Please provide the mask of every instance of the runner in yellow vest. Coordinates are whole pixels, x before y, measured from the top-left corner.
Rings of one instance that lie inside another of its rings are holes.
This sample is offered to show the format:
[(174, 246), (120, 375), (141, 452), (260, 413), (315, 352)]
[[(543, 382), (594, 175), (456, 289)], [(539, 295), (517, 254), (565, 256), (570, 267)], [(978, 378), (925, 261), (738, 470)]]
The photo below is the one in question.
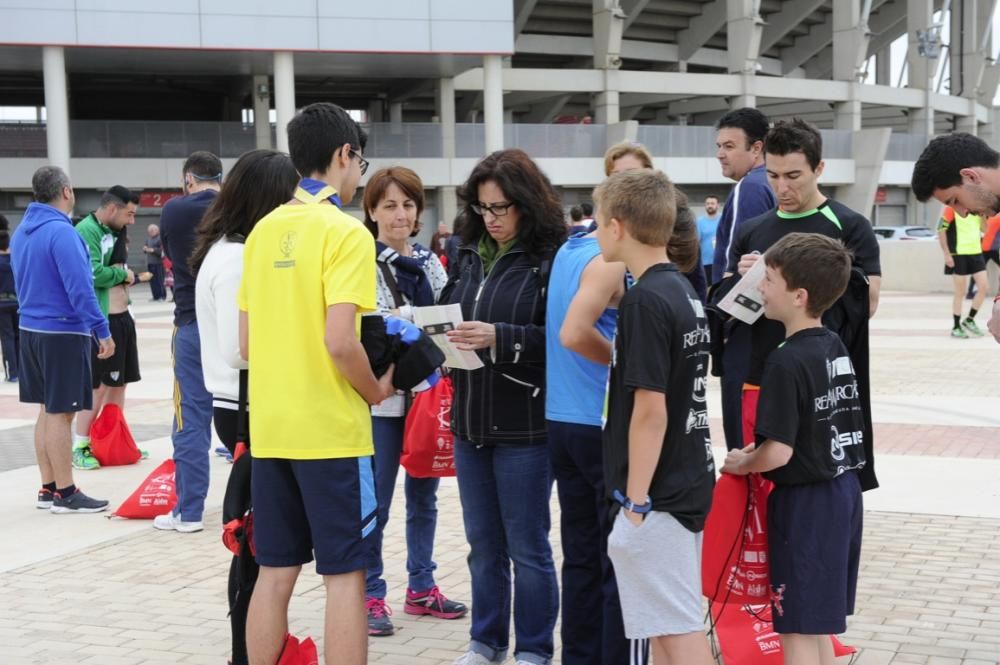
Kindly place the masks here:
[[(974, 319), (983, 302), (987, 287), (987, 273), (981, 246), (983, 218), (970, 212), (966, 216), (959, 215), (950, 207), (945, 207), (938, 226), (938, 239), (944, 254), (946, 275), (953, 275), (954, 284), (953, 299), (953, 326), (951, 337), (966, 339), (971, 335), (981, 336), (985, 333), (979, 328)], [(967, 278), (971, 275), (977, 290), (967, 317), (963, 321), (961, 316), (963, 299), (967, 286)]]

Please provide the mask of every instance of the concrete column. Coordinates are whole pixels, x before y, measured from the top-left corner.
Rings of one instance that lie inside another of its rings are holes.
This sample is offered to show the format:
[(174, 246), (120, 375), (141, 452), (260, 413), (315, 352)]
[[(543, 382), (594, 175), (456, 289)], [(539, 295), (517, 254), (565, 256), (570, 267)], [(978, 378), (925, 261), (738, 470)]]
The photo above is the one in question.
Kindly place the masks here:
[(978, 136), (978, 123), (974, 115), (972, 116), (960, 116), (956, 118), (956, 126), (955, 130), (958, 132), (963, 132)]
[(294, 56), (291, 52), (278, 51), (274, 53), (274, 87), (275, 97), (277, 150), (288, 152), (287, 124), (294, 117), (296, 110), (295, 91)]
[[(978, 0), (963, 0), (951, 3), (950, 40), (951, 50), (949, 63), (950, 71), (950, 94), (955, 96), (974, 97), (977, 80), (978, 65), (982, 59), (978, 52), (980, 35), (983, 29), (979, 24)], [(988, 4), (988, 0), (982, 0), (982, 4)]]
[(383, 100), (380, 98), (376, 98), (369, 101), (368, 110), (368, 123), (380, 123), (384, 122), (384, 117)]
[(59, 167), (70, 173), (70, 143), (68, 101), (64, 49), (60, 46), (44, 46), (42, 52), (45, 106), (46, 110), (47, 157), (50, 164)]
[(931, 80), (936, 70), (937, 60), (920, 55), (918, 48), (919, 41), (917, 35), (918, 31), (927, 31), (931, 26), (933, 19), (933, 0), (907, 0), (907, 10), (906, 15), (908, 42), (907, 61), (908, 87), (929, 90)]
[(272, 149), (271, 129), (269, 117), (270, 103), (271, 98), (268, 75), (254, 75), (251, 95), (253, 100), (254, 120), (256, 143), (257, 149)]
[(756, 9), (757, 3), (752, 0), (727, 0), (726, 5), (727, 16), (726, 20), (728, 48), (728, 72), (733, 73), (753, 74), (757, 70), (763, 26), (763, 21)]
[(403, 104), (400, 102), (394, 102), (389, 104), (389, 114), (390, 132), (394, 134), (401, 134), (403, 131)]
[(877, 85), (896, 85), (891, 76), (891, 47), (886, 47), (877, 53), (876, 58), (876, 65), (875, 80)]
[(491, 153), (504, 148), (502, 68), (502, 60), (500, 55), (485, 55), (484, 60), (484, 87), (483, 92), (485, 135), (485, 145), (486, 153)]
[(867, 16), (862, 16), (862, 0), (837, 0), (833, 5), (833, 80), (857, 81), (866, 58), (868, 41)]
[[(437, 114), (441, 122), (442, 156), (446, 159), (454, 159), (456, 155), (456, 109), (454, 79), (450, 78), (443, 78), (438, 80), (437, 93)], [(451, 230), (453, 222), (458, 213), (456, 186), (445, 186), (437, 188), (437, 204), (439, 215)]]
[(755, 75), (747, 73), (741, 77), (741, 85), (742, 93), (729, 98), (729, 106), (731, 110), (747, 107), (756, 107), (755, 82)]
[(873, 128), (854, 132), (852, 144), (852, 154), (855, 164), (855, 179), (853, 184), (836, 188), (836, 200), (870, 218), (891, 133), (891, 128)]
[(860, 102), (853, 93), (850, 101), (835, 103), (834, 129), (852, 131), (858, 132), (862, 128), (862, 106)]
[(594, 109), (595, 113), (594, 120), (595, 124), (612, 125), (619, 123), (621, 119), (620, 114), (620, 96), (618, 90), (609, 90), (594, 95)]
[(622, 62), (620, 52), (625, 19), (625, 14), (619, 5), (619, 0), (593, 0), (593, 16), (592, 20), (594, 52), (594, 69), (620, 69)]

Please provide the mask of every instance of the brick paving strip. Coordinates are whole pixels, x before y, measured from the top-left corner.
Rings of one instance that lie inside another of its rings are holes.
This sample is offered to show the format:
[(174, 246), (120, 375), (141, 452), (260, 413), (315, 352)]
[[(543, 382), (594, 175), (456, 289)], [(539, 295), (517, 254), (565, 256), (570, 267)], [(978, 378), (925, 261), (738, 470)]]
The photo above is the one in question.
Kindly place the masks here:
[[(14, 665), (71, 662), (90, 665), (223, 664), (228, 651), (229, 639), (225, 594), (228, 559), (215, 530), (187, 536), (149, 530), (67, 556), (0, 574), (0, 663)], [(1000, 520), (896, 513), (868, 512), (856, 614), (843, 641), (861, 648), (860, 665), (907, 663), (981, 665), (1000, 663)], [(449, 622), (409, 617), (401, 611), (405, 583), (403, 523), (398, 511), (388, 525), (386, 554), (390, 604), (396, 607), (397, 636), (370, 639), (370, 663), (450, 663), (468, 644), (468, 619)], [(455, 485), (446, 483), (440, 490), (441, 513), (436, 552), (439, 585), (455, 598), (469, 600), (466, 548)], [(292, 632), (322, 641), (323, 592), (319, 579), (309, 567), (304, 571), (291, 608)], [(208, 524), (218, 520), (218, 512), (207, 515)], [(554, 546), (558, 555), (558, 538), (554, 531)], [(56, 617), (53, 604), (61, 606)]]

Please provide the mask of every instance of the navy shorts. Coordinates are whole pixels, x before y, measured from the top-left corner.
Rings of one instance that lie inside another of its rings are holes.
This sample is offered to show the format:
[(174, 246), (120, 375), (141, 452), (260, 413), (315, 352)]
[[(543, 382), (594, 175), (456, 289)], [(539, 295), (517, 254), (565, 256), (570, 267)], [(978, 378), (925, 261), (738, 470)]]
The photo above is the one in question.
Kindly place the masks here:
[(849, 471), (832, 480), (813, 484), (775, 487), (768, 499), (768, 540), (774, 629), (778, 634), (838, 635), (846, 631), (846, 617), (853, 614), (861, 548), (863, 512), (861, 488), (857, 473)]
[(375, 531), (377, 512), (372, 456), (333, 459), (299, 460), (256, 458), (252, 460), (252, 501), (254, 508), (254, 536), (257, 563), (263, 566), (286, 567), (302, 565), (315, 559), (317, 572), (322, 575), (335, 575), (365, 569), (373, 565), (373, 549), (369, 537)]
[(92, 336), (67, 333), (44, 333), (20, 329), (20, 348), (19, 393), (21, 402), (43, 404), (47, 413), (70, 413), (91, 409), (93, 396), (91, 370)]

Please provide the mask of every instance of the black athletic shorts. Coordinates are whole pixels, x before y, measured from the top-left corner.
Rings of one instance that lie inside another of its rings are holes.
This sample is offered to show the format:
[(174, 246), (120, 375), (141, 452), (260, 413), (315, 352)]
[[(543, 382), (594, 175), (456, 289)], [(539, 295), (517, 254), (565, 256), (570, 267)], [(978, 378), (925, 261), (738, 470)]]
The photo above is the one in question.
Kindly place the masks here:
[(945, 275), (957, 275), (961, 276), (972, 275), (986, 270), (986, 262), (983, 254), (971, 254), (969, 255), (953, 255), (955, 264), (953, 269), (945, 265)]
[(93, 340), (89, 335), (66, 333), (44, 333), (21, 329), (19, 356), (20, 363), (19, 380), (20, 402), (44, 404), (46, 413), (72, 413), (92, 408), (93, 393), (90, 383)]
[(92, 360), (93, 370), (93, 388), (96, 389), (102, 384), (113, 387), (120, 387), (128, 383), (138, 382), (141, 378), (139, 370), (139, 365), (135, 322), (128, 311), (118, 314), (110, 314), (108, 318), (112, 338), (115, 344), (115, 351), (112, 357), (102, 360), (97, 358), (97, 348), (94, 347)]
[(805, 485), (776, 486), (768, 498), (768, 539), (773, 629), (780, 634), (788, 633), (818, 635), (840, 634), (846, 631), (846, 617), (853, 614), (861, 549), (863, 509), (861, 489), (857, 472), (848, 471), (833, 480)]

